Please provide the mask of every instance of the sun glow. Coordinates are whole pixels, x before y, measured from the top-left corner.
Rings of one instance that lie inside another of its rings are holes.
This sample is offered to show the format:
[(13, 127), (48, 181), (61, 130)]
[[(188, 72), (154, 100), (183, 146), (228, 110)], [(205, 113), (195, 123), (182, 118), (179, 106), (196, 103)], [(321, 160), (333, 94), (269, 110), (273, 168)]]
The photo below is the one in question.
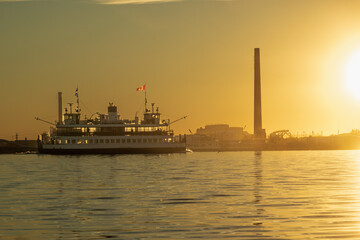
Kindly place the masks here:
[(360, 51), (357, 51), (356, 53), (352, 55), (348, 62), (346, 66), (345, 72), (346, 80), (346, 85), (349, 92), (359, 100), (360, 100)]

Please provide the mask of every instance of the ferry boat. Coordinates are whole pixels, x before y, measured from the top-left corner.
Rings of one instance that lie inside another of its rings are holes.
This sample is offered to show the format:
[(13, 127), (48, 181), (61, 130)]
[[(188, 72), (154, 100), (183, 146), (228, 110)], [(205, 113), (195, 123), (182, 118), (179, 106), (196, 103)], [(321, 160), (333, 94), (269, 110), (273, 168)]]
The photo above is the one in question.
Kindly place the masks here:
[[(122, 119), (118, 113), (117, 106), (112, 103), (109, 103), (107, 114), (96, 113), (97, 117), (88, 119), (81, 119), (81, 112), (79, 106), (79, 97), (77, 89), (75, 95), (77, 98), (77, 106), (73, 112), (72, 104), (69, 104), (69, 109), (65, 108), (65, 114), (62, 114), (62, 92), (58, 93), (58, 108), (59, 113), (58, 120), (50, 129), (50, 133), (45, 133), (39, 136), (38, 140), (39, 146), (39, 153), (52, 154), (125, 154), (148, 153), (175, 153), (186, 152), (186, 135), (175, 135), (169, 125), (173, 123), (168, 120), (161, 120), (158, 107), (154, 112), (154, 105), (152, 102), (152, 110), (147, 109), (146, 91), (145, 94), (145, 109), (142, 120), (135, 116), (135, 120)], [(44, 120), (37, 118), (35, 119), (44, 121)]]

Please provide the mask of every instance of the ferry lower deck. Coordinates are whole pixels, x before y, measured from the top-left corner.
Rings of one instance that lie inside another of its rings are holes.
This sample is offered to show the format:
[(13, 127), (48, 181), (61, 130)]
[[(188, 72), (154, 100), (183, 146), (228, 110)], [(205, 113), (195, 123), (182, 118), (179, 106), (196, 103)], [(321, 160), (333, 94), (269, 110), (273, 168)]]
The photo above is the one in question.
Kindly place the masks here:
[(58, 154), (110, 154), (157, 153), (170, 153), (185, 152), (185, 137), (177, 136), (176, 137), (170, 136), (118, 136), (88, 137), (84, 136), (74, 137), (69, 137), (61, 136), (63, 137), (58, 137), (54, 140), (48, 143), (40, 143), (39, 148), (39, 153)]

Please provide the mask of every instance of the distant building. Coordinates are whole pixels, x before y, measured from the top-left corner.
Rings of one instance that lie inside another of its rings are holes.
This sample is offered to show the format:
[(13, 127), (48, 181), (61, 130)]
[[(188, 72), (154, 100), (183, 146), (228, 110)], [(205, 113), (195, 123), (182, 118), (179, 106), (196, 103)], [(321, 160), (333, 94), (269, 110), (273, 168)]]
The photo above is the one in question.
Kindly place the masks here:
[(197, 129), (195, 134), (187, 136), (187, 148), (197, 151), (204, 150), (219, 150), (229, 146), (238, 146), (240, 142), (244, 140), (249, 138), (250, 134), (245, 131), (242, 127), (231, 127), (227, 124), (218, 124), (214, 125), (206, 125), (203, 129), (202, 127)]
[(0, 154), (4, 154), (17, 153), (32, 151), (37, 151), (38, 146), (37, 145), (37, 140), (23, 140), (9, 141), (1, 139), (0, 140)]
[(204, 129), (203, 127), (197, 129), (196, 134), (209, 136), (214, 138), (221, 142), (236, 141), (236, 142), (241, 141), (244, 137), (248, 135), (246, 131), (245, 133), (242, 127), (229, 127), (229, 125), (225, 124), (218, 124), (216, 125), (206, 125)]
[(186, 147), (194, 151), (219, 151), (220, 147), (219, 142), (218, 140), (212, 137), (205, 135), (194, 134), (192, 135), (187, 135), (186, 140)]

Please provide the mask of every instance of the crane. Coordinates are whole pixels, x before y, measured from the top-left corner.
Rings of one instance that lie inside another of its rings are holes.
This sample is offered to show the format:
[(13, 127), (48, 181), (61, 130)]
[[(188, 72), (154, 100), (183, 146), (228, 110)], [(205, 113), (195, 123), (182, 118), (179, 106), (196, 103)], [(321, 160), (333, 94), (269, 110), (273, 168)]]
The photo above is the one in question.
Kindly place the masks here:
[(188, 116), (183, 116), (185, 117), (182, 117), (173, 121), (169, 123), (169, 125), (179, 121), (183, 119), (186, 119), (187, 117)]
[(53, 123), (39, 118), (37, 117), (35, 117), (35, 119), (49, 124), (52, 125), (56, 126), (57, 125)]
[(170, 119), (168, 119), (168, 129), (170, 129), (170, 125), (181, 120), (186, 118), (188, 116), (183, 116), (185, 117), (182, 117), (171, 122), (170, 123)]

